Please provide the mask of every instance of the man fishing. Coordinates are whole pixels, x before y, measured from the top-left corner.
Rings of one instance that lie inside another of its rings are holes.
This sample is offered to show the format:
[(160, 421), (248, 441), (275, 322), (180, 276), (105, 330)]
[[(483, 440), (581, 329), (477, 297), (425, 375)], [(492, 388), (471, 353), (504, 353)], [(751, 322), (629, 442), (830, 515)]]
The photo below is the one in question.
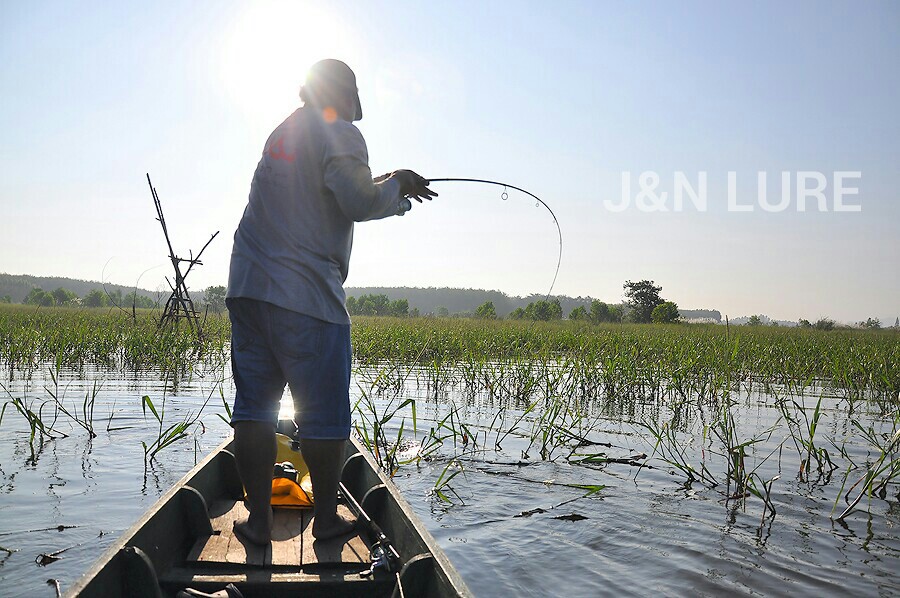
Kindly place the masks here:
[(265, 544), (271, 541), (271, 485), (276, 452), (275, 429), (285, 383), (291, 390), (301, 451), (310, 472), (315, 500), (312, 535), (319, 540), (344, 535), (355, 525), (337, 514), (337, 493), (345, 444), (350, 432), (349, 388), (351, 367), (350, 324), (342, 285), (348, 274), (354, 223), (404, 214), (412, 206), (408, 198), (430, 199), (438, 194), (428, 189), (429, 182), (411, 170), (399, 170), (372, 180), (365, 140), (352, 122), (363, 118), (354, 72), (344, 63), (330, 58), (313, 65), (299, 94), (303, 104), (270, 134), (253, 178), (248, 203), (234, 237), (226, 302), (232, 326), (232, 363), (236, 392), (232, 418), (237, 464), (247, 494), (249, 519), (235, 523), (235, 531), (252, 543)]

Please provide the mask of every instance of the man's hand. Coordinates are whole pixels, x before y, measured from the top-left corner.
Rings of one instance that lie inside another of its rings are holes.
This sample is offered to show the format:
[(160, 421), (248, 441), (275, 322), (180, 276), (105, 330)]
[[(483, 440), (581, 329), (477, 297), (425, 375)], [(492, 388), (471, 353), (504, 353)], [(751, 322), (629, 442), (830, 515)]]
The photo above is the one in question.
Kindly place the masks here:
[(429, 181), (411, 170), (399, 170), (391, 173), (391, 178), (396, 178), (400, 184), (400, 192), (402, 196), (414, 199), (421, 203), (424, 198), (430, 200), (439, 195), (428, 188)]

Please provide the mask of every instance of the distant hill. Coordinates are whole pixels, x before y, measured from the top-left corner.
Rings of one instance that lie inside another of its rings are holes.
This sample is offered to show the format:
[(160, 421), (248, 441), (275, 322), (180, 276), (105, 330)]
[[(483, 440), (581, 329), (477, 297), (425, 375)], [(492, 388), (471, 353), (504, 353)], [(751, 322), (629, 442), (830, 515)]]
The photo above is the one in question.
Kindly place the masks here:
[[(493, 301), (498, 316), (505, 317), (518, 307), (524, 308), (531, 302), (545, 299), (545, 295), (514, 296), (495, 290), (449, 288), (381, 287), (348, 287), (346, 291), (348, 296), (358, 297), (365, 294), (386, 295), (390, 300), (407, 299), (410, 310), (418, 309), (421, 314), (436, 313), (442, 306), (452, 314), (462, 314), (474, 312), (477, 307), (488, 301)], [(82, 297), (94, 289), (105, 289), (109, 293), (115, 293), (118, 289), (124, 295), (136, 290), (131, 286), (61, 277), (43, 277), (0, 273), (0, 297), (9, 295), (13, 303), (21, 303), (34, 286), (49, 292), (61, 286)], [(565, 317), (577, 306), (584, 306), (589, 309), (594, 297), (572, 297), (554, 294), (551, 299), (559, 299)], [(718, 310), (693, 310), (681, 309), (680, 313), (684, 319), (706, 319), (720, 322), (722, 318)], [(136, 292), (156, 302), (160, 297), (157, 292), (138, 288)], [(192, 298), (198, 301), (204, 299), (200, 289), (191, 289)]]
[[(133, 286), (128, 286), (60, 277), (39, 277), (27, 275), (15, 275), (0, 273), (0, 297), (9, 295), (13, 303), (21, 303), (33, 288), (38, 287), (45, 291), (52, 291), (61, 287), (70, 290), (82, 298), (93, 289), (105, 290), (109, 293), (115, 293), (118, 289), (124, 295), (136, 290)], [(135, 292), (155, 301), (159, 298), (159, 293), (139, 288)]]

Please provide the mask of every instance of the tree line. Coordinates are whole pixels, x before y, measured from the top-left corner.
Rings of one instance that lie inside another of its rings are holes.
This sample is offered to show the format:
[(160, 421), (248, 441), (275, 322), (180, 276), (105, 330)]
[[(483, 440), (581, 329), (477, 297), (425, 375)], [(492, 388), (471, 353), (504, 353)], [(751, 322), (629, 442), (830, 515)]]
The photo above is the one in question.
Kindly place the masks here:
[(346, 304), (348, 312), (351, 316), (368, 316), (415, 317), (419, 315), (418, 310), (414, 310), (414, 313), (410, 313), (408, 300), (404, 299), (391, 301), (386, 295), (380, 294), (363, 294), (358, 298), (351, 296), (347, 297)]
[[(619, 323), (623, 322), (642, 323), (671, 323), (679, 321), (680, 317), (677, 304), (663, 299), (660, 295), (662, 287), (649, 280), (643, 280), (638, 282), (626, 281), (623, 287), (626, 300), (622, 305), (611, 305), (598, 300), (592, 300), (589, 308), (583, 305), (575, 307), (568, 315), (568, 320), (596, 323)], [(543, 321), (561, 320), (563, 315), (562, 309), (558, 300), (542, 300), (530, 303), (527, 307), (514, 310), (510, 315), (509, 319), (519, 319)]]
[[(625, 301), (620, 304), (610, 304), (594, 299), (587, 305), (576, 305), (567, 316), (568, 320), (589, 323), (674, 323), (682, 320), (678, 305), (661, 297), (662, 287), (647, 279), (635, 282), (626, 281), (623, 286)], [(390, 300), (387, 294), (366, 292), (358, 297), (348, 296), (346, 306), (351, 316), (366, 316), (413, 317), (426, 316), (472, 318), (494, 320), (503, 319), (493, 300), (485, 301), (473, 311), (450, 312), (446, 306), (437, 306), (433, 312), (421, 314), (418, 308), (410, 308), (408, 299)], [(159, 306), (159, 299), (155, 300), (134, 291), (124, 294), (120, 288), (112, 291), (93, 288), (82, 297), (65, 287), (58, 287), (51, 291), (45, 291), (39, 286), (33, 286), (23, 301), (24, 304), (43, 306), (123, 307), (154, 308)], [(511, 320), (552, 321), (564, 319), (564, 308), (559, 298), (532, 300), (527, 306), (514, 308), (506, 317)], [(226, 309), (226, 286), (210, 286), (200, 292), (195, 304), (208, 308), (211, 313), (223, 313)], [(800, 318), (798, 327), (826, 331), (849, 326), (837, 324), (832, 318), (823, 317), (815, 321)], [(761, 314), (749, 316), (745, 324), (749, 326), (780, 326), (778, 322)], [(881, 321), (875, 317), (853, 324), (856, 328), (875, 330), (883, 328)], [(12, 303), (11, 295), (0, 296), (0, 303)], [(900, 330), (900, 318), (891, 327)]]
[[(121, 289), (115, 289), (111, 291), (95, 288), (87, 292), (83, 297), (79, 297), (76, 293), (64, 287), (59, 287), (51, 291), (44, 291), (39, 285), (31, 288), (29, 292), (23, 300), (22, 304), (47, 307), (60, 306), (77, 306), (93, 308), (116, 307), (129, 308), (133, 306), (140, 309), (152, 309), (160, 306), (161, 296), (155, 300), (135, 291), (123, 293)], [(225, 302), (226, 286), (211, 286), (199, 293), (197, 305), (207, 307), (211, 312), (218, 313), (224, 312), (226, 308)], [(13, 303), (10, 295), (0, 296), (0, 303)]]
[[(119, 306), (124, 307), (133, 305), (138, 308), (152, 308), (156, 306), (157, 302), (143, 295), (133, 291), (124, 295), (119, 289), (109, 292), (96, 288), (89, 291), (84, 297), (80, 297), (72, 291), (63, 287), (59, 287), (51, 291), (45, 291), (39, 287), (33, 287), (24, 299), (23, 304), (48, 307), (55, 306), (111, 307)], [(11, 303), (9, 295), (2, 298), (2, 302)]]
[[(613, 305), (593, 299), (589, 307), (582, 305), (575, 307), (568, 315), (569, 320), (597, 323), (619, 323), (623, 322), (646, 323), (671, 323), (680, 320), (678, 308), (674, 302), (664, 300), (660, 295), (662, 287), (655, 285), (653, 281), (644, 280), (637, 282), (626, 281), (624, 288), (626, 300), (623, 305)], [(346, 304), (350, 316), (373, 316), (416, 317), (420, 315), (417, 310), (410, 310), (407, 299), (391, 301), (386, 294), (372, 294), (358, 296), (348, 296)], [(507, 318), (513, 320), (551, 321), (563, 319), (563, 309), (559, 298), (532, 301), (525, 307), (518, 307), (510, 312)], [(486, 301), (477, 307), (474, 312), (459, 312), (452, 315), (455, 317), (469, 317), (488, 320), (501, 319), (493, 301)], [(451, 315), (445, 307), (439, 306), (434, 313), (424, 314), (428, 316), (446, 317)]]

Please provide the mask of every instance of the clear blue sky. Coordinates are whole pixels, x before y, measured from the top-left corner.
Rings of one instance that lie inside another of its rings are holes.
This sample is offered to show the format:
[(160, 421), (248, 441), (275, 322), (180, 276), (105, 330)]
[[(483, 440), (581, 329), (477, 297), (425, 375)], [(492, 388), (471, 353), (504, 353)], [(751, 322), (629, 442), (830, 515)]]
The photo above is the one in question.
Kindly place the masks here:
[[(900, 312), (900, 197), (900, 35), (897, 3), (755, 3), (447, 2), (129, 2), (3, 3), (0, 13), (0, 271), (97, 279), (157, 289), (169, 272), (144, 173), (154, 176), (177, 251), (197, 250), (214, 230), (222, 231), (189, 281), (196, 287), (226, 283), (232, 234), (244, 207), (252, 173), (269, 131), (298, 105), (297, 91), (308, 65), (324, 56), (345, 59), (357, 72), (366, 119), (357, 123), (368, 141), (373, 171), (413, 168), (427, 177), (474, 177), (498, 179), (529, 189), (552, 206), (563, 228), (565, 253), (555, 292), (619, 301), (624, 280), (652, 279), (663, 286), (663, 295), (686, 308), (715, 307), (732, 316), (760, 313), (783, 319), (830, 317), (849, 322), (875, 315), (890, 325)], [(403, 218), (358, 226), (348, 285), (454, 286), (498, 289), (513, 294), (545, 293), (556, 263), (556, 233), (549, 215), (516, 193), (503, 203), (496, 188), (444, 184), (436, 187), (442, 197)], [(604, 204), (622, 197), (621, 172), (638, 172), (657, 171), (670, 197), (676, 170), (696, 182), (698, 171), (708, 172), (708, 210), (611, 212)], [(797, 212), (795, 200), (785, 212), (728, 212), (727, 172), (737, 172), (739, 204), (755, 203), (757, 170), (769, 173), (769, 202), (779, 199), (780, 172), (817, 171), (828, 175), (828, 212)], [(831, 172), (861, 171), (847, 203), (862, 206), (861, 212), (833, 212)]]

